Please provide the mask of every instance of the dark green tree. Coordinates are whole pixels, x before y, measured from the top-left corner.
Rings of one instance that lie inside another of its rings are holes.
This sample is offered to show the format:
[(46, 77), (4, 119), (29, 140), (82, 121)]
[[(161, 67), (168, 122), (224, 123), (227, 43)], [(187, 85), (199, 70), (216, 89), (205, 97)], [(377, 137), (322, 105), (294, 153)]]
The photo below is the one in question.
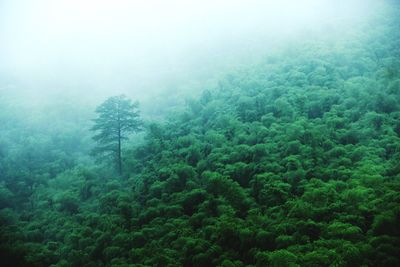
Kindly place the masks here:
[(122, 174), (122, 159), (121, 146), (122, 140), (126, 140), (129, 134), (140, 131), (142, 123), (140, 119), (140, 116), (138, 108), (138, 102), (134, 103), (124, 95), (120, 95), (109, 98), (99, 106), (97, 107), (96, 112), (99, 116), (94, 120), (95, 124), (91, 130), (96, 132), (96, 134), (93, 138), (98, 144), (93, 153), (104, 155), (107, 157), (112, 157), (115, 161), (117, 170), (120, 175)]

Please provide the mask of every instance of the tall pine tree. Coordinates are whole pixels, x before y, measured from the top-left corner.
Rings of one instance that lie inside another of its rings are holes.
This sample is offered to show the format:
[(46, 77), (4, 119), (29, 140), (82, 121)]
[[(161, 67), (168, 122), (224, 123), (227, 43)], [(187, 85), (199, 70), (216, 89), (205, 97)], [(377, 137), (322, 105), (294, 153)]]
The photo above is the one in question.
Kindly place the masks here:
[(111, 157), (115, 160), (116, 168), (119, 174), (122, 175), (122, 152), (121, 148), (122, 144), (122, 140), (126, 140), (128, 138), (128, 134), (140, 131), (142, 123), (139, 116), (138, 103), (134, 103), (124, 95), (109, 97), (107, 100), (97, 107), (96, 112), (99, 116), (94, 120), (95, 124), (91, 130), (96, 132), (96, 134), (93, 138), (98, 144), (94, 150), (95, 154), (100, 154), (107, 157)]

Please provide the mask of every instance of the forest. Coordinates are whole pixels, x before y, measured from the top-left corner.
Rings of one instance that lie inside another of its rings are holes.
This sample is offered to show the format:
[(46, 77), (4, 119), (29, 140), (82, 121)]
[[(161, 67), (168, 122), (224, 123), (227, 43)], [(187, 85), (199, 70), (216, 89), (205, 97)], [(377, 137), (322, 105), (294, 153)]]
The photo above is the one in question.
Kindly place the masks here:
[(341, 32), (336, 29), (304, 39), (293, 41), (265, 53), (256, 60), (225, 71), (190, 91), (158, 96), (150, 102), (140, 102), (132, 95), (116, 92), (86, 105), (84, 100), (61, 97), (37, 108), (16, 99), (20, 96), (0, 92), (0, 266), (102, 267), (187, 266), (257, 267), (332, 266), (369, 266), (392, 267), (400, 265), (400, 2), (384, 0), (382, 6), (370, 17)]

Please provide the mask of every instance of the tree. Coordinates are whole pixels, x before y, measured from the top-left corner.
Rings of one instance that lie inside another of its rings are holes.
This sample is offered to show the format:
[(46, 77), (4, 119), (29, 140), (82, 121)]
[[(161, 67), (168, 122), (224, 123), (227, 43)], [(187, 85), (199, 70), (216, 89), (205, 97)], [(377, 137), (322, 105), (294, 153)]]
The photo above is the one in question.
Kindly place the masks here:
[(116, 167), (120, 176), (122, 173), (122, 166), (121, 145), (122, 141), (127, 139), (129, 133), (137, 132), (141, 130), (142, 121), (141, 123), (138, 107), (138, 102), (134, 103), (124, 95), (120, 95), (109, 98), (99, 106), (97, 107), (96, 112), (98, 114), (98, 118), (94, 119), (95, 124), (91, 130), (98, 133), (93, 138), (98, 144), (94, 151), (97, 154), (101, 154), (111, 156), (115, 159)]

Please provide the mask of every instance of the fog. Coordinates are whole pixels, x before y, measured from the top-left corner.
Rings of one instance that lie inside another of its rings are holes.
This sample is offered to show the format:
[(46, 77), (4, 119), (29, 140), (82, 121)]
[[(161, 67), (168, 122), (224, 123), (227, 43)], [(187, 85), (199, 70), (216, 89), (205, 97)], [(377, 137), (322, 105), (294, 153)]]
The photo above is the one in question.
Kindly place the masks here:
[(369, 16), (374, 9), (372, 1), (319, 1), (315, 0), (291, 1), (227, 1), (180, 1), (76, 0), (45, 0), (29, 1), (1, 0), (0, 5), (0, 82), (1, 94), (13, 94), (31, 103), (70, 95), (78, 101), (96, 103), (108, 96), (124, 93), (147, 104), (155, 97), (183, 91), (184, 95), (195, 95), (221, 74), (245, 64), (254, 64), (266, 54), (273, 53), (274, 49), (311, 38), (315, 38), (329, 30), (331, 35), (341, 34)]

